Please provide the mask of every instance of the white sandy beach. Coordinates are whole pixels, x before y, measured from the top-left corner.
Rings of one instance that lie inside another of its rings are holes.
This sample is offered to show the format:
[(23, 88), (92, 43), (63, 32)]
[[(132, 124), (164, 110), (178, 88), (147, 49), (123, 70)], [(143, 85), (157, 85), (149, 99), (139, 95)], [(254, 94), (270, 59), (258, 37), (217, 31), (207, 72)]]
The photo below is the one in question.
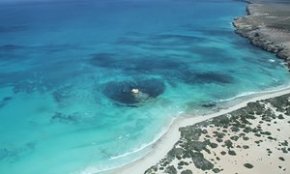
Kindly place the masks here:
[[(165, 157), (168, 152), (180, 138), (179, 128), (191, 125), (222, 115), (233, 111), (246, 106), (250, 102), (272, 98), (284, 95), (290, 93), (290, 88), (286, 88), (278, 91), (274, 91), (261, 93), (252, 95), (242, 102), (226, 109), (223, 109), (218, 112), (212, 114), (201, 116), (188, 117), (188, 116), (177, 118), (173, 123), (168, 130), (165, 135), (152, 146), (152, 150), (149, 154), (142, 158), (130, 164), (126, 165), (122, 167), (105, 173), (112, 174), (142, 174), (149, 168), (157, 163), (163, 158)], [(290, 132), (290, 127), (283, 131)]]

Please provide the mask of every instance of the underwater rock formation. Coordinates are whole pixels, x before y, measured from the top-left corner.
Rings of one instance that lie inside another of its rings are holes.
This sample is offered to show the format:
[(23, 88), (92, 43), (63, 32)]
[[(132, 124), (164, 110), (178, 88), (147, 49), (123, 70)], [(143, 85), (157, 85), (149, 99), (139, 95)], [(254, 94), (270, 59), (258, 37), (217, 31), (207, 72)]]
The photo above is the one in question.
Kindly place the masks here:
[(111, 99), (119, 104), (130, 106), (136, 106), (136, 104), (144, 102), (149, 99), (151, 98), (155, 98), (162, 94), (164, 92), (165, 88), (165, 84), (161, 80), (155, 79), (147, 79), (145, 80), (124, 81), (114, 82), (108, 82), (105, 86), (104, 90), (103, 91), (104, 95)]
[(1, 100), (0, 101), (0, 108), (4, 107), (11, 99), (12, 101), (12, 97), (5, 97)]
[(51, 117), (51, 121), (63, 123), (76, 123), (80, 121), (80, 120), (79, 116), (75, 113), (73, 114), (69, 114), (67, 115), (59, 112), (55, 112), (53, 116)]

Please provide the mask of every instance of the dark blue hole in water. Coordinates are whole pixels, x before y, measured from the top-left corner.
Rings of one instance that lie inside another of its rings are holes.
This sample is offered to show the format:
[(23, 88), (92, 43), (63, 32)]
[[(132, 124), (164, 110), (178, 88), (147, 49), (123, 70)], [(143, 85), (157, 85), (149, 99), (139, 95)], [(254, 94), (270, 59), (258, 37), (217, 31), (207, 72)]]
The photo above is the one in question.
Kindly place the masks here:
[(133, 106), (141, 102), (145, 101), (146, 100), (141, 100), (132, 93), (132, 89), (138, 89), (143, 94), (147, 96), (146, 99), (155, 98), (162, 94), (165, 90), (165, 85), (162, 80), (154, 79), (147, 79), (145, 80), (124, 81), (118, 82), (108, 82), (105, 86), (104, 90), (103, 91), (104, 95), (116, 102), (120, 104), (121, 104), (129, 106)]

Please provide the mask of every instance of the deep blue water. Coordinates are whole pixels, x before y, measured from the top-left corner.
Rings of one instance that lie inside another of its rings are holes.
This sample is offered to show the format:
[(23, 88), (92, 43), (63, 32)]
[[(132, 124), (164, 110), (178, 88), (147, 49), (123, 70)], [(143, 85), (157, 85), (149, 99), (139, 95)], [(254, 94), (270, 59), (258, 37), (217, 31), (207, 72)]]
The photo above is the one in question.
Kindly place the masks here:
[[(28, 3), (0, 3), (0, 174), (67, 174), (88, 173), (118, 166), (136, 159), (151, 150), (144, 148), (157, 138), (173, 118), (183, 113), (199, 114), (209, 111), (221, 101), (251, 92), (258, 92), (283, 86), (289, 84), (289, 74), (279, 61), (272, 55), (249, 45), (248, 41), (236, 35), (231, 24), (234, 17), (244, 15), (245, 11), (245, 3), (229, 0), (105, 0), (86, 1), (77, 0), (64, 2)], [(134, 95), (131, 90), (135, 88), (141, 90), (141, 95)]]

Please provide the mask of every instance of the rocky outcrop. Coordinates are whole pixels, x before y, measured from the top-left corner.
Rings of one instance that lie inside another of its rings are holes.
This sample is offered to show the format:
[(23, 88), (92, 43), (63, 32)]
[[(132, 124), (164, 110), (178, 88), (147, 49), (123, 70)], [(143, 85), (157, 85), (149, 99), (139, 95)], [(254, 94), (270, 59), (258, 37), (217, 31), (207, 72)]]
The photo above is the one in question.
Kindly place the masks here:
[(236, 29), (236, 33), (240, 35), (249, 39), (252, 44), (261, 48), (265, 50), (276, 54), (278, 58), (283, 59), (290, 70), (290, 17), (290, 11), (287, 9), (290, 9), (290, 4), (255, 3), (252, 3), (247, 6), (247, 11), (248, 15), (241, 17), (235, 19), (233, 23)]

